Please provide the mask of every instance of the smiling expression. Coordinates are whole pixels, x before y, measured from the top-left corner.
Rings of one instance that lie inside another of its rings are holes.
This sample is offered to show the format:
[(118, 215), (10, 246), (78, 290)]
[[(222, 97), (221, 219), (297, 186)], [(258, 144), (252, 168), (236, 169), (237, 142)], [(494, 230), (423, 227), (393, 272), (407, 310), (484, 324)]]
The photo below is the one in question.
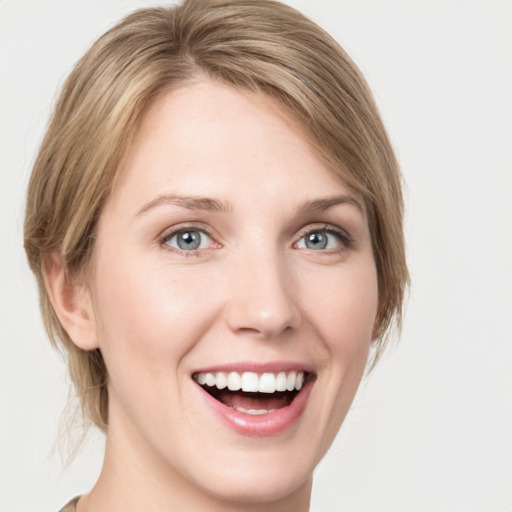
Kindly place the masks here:
[(378, 300), (377, 277), (363, 200), (347, 189), (314, 152), (297, 121), (276, 101), (206, 80), (194, 82), (161, 96), (146, 113), (115, 186), (102, 211), (99, 221), (90, 288), (95, 320), (95, 344), (101, 349), (109, 374), (109, 443), (143, 473), (149, 471), (154, 482), (168, 482), (222, 499), (238, 501), (272, 501), (310, 488), (312, 471), (327, 450), (346, 415), (360, 381), (374, 331)]

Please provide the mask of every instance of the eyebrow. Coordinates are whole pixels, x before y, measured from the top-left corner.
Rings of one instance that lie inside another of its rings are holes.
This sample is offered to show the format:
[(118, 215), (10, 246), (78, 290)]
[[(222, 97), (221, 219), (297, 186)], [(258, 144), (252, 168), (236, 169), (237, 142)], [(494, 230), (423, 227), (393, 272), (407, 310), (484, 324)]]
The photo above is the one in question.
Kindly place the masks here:
[(346, 204), (354, 206), (365, 216), (365, 209), (363, 205), (359, 200), (352, 196), (346, 195), (338, 196), (329, 197), (303, 203), (299, 208), (299, 213), (304, 214), (321, 212), (337, 205)]
[(202, 210), (214, 212), (230, 213), (233, 209), (232, 203), (206, 197), (185, 195), (167, 194), (159, 196), (147, 203), (138, 211), (136, 215), (141, 215), (161, 205), (173, 205), (192, 210)]
[[(159, 206), (166, 205), (173, 205), (192, 210), (201, 210), (213, 212), (230, 213), (234, 210), (233, 205), (229, 202), (211, 198), (199, 196), (169, 194), (165, 194), (159, 196), (147, 203), (137, 212), (136, 216), (142, 215)], [(344, 195), (340, 196), (329, 197), (305, 202), (298, 209), (299, 214), (317, 213), (341, 204), (348, 204), (354, 206), (363, 214), (366, 212), (363, 206), (355, 197)]]

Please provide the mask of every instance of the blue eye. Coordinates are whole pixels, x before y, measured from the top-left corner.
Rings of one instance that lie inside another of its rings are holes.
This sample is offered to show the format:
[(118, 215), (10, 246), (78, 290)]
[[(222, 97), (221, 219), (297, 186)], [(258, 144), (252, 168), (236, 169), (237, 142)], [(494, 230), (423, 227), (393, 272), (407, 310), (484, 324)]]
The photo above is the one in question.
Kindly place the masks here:
[(342, 234), (326, 229), (321, 229), (309, 232), (301, 238), (297, 244), (297, 248), (304, 248), (312, 250), (319, 251), (338, 248), (344, 242)]
[(184, 229), (174, 233), (163, 242), (168, 245), (183, 251), (193, 251), (203, 249), (209, 247), (212, 241), (210, 237), (203, 231), (196, 229)]

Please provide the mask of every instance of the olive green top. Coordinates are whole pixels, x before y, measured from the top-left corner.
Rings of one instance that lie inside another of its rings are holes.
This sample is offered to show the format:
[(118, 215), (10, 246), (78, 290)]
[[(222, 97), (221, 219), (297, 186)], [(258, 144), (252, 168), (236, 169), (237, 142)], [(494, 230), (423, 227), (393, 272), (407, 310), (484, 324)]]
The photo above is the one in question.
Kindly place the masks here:
[(67, 503), (59, 512), (76, 512), (76, 506), (80, 497), (81, 496), (77, 496)]

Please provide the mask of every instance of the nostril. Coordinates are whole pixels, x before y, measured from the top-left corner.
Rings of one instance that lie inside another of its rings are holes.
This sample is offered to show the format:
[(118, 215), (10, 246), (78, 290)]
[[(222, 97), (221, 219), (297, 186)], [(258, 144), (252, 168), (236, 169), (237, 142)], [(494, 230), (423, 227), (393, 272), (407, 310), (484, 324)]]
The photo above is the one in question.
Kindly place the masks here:
[(240, 334), (257, 335), (266, 338), (275, 338), (297, 329), (300, 323), (300, 316), (294, 304), (287, 304), (275, 309), (263, 308), (258, 309), (257, 304), (250, 305), (250, 297), (246, 299), (248, 305), (238, 302), (231, 306), (226, 318), (228, 324), (231, 330)]

